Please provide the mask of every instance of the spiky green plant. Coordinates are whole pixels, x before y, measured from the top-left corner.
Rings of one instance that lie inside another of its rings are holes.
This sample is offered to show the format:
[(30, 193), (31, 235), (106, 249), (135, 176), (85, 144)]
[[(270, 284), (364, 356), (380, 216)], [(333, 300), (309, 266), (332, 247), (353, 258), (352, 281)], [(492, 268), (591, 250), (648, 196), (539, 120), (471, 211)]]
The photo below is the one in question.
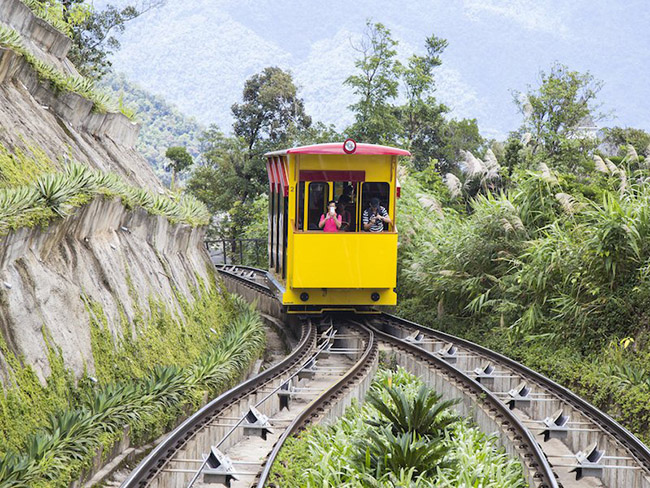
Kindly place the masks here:
[[(147, 428), (146, 422), (162, 418), (174, 419), (197, 392), (205, 391), (206, 385), (194, 377), (196, 368), (182, 368), (172, 365), (160, 365), (153, 368), (148, 375), (136, 382), (101, 386), (86, 392), (79, 407), (51, 415), (49, 425), (27, 438), (24, 456), (9, 452), (0, 459), (0, 487), (22, 488), (28, 486), (68, 486), (83, 464), (92, 458), (101, 442), (102, 435), (118, 433), (127, 425), (132, 426), (132, 432)], [(232, 321), (226, 326), (224, 341), (215, 342), (215, 351), (204, 356), (203, 364), (212, 363), (208, 369), (213, 372), (226, 371), (232, 376), (221, 380), (218, 392), (236, 380), (260, 354), (265, 338), (264, 329), (260, 318), (253, 307), (239, 300), (225, 297), (226, 306), (232, 311)], [(156, 425), (159, 430), (166, 425)]]
[(58, 215), (63, 217), (67, 215), (67, 210), (64, 205), (75, 195), (76, 188), (64, 174), (55, 173), (51, 173), (40, 176), (35, 183), (36, 188), (45, 204), (53, 210)]
[(454, 400), (441, 401), (442, 396), (426, 386), (422, 385), (415, 396), (410, 400), (402, 390), (382, 384), (377, 388), (371, 390), (367, 396), (367, 402), (381, 414), (381, 419), (370, 421), (370, 425), (381, 427), (387, 420), (394, 435), (409, 433), (414, 433), (419, 436), (433, 439), (443, 437), (445, 432), (454, 422), (458, 421), (458, 417), (450, 413), (449, 409), (459, 402)]
[(19, 454), (12, 452), (8, 452), (4, 456), (0, 456), (0, 483), (3, 488), (31, 488), (33, 479), (32, 473), (34, 472), (34, 460), (23, 454)]
[(57, 2), (43, 2), (36, 0), (21, 0), (34, 14), (44, 20), (69, 37), (72, 33), (70, 24), (64, 20), (62, 6)]
[(13, 29), (4, 25), (0, 25), (0, 47), (6, 47), (22, 53), (24, 49), (24, 45), (21, 37), (19, 33)]
[(435, 440), (420, 436), (414, 432), (403, 432), (396, 435), (389, 428), (378, 430), (369, 430), (366, 437), (357, 442), (356, 446), (357, 452), (356, 462), (372, 473), (373, 477), (380, 478), (388, 472), (398, 474), (404, 470), (412, 469), (416, 477), (424, 477), (433, 474), (436, 470), (451, 469), (455, 463), (450, 459), (451, 447), (439, 438)]

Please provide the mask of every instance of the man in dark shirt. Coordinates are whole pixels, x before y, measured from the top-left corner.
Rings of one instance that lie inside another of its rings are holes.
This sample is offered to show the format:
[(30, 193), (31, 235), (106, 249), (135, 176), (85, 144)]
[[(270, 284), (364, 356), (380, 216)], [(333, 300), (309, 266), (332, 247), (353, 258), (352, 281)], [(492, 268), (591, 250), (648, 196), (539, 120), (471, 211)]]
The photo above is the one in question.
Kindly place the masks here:
[(363, 213), (362, 218), (363, 228), (365, 231), (376, 232), (383, 232), (385, 223), (389, 225), (392, 223), (385, 208), (379, 205), (379, 198), (372, 198), (370, 201), (370, 206)]

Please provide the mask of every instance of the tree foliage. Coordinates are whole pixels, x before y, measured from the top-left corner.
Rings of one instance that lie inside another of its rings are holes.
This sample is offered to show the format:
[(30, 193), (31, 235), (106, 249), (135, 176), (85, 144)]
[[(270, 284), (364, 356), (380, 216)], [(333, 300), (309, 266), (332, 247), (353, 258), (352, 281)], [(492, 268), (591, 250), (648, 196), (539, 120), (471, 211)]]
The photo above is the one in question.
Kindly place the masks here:
[(92, 79), (99, 79), (109, 71), (111, 66), (110, 55), (121, 47), (117, 35), (123, 32), (126, 24), (152, 9), (163, 5), (166, 0), (143, 0), (139, 2), (118, 7), (110, 4), (98, 11), (90, 0), (35, 0), (36, 4), (54, 20), (55, 26), (62, 28), (72, 39), (72, 46), (68, 56), (82, 75)]
[(625, 128), (617, 127), (606, 128), (602, 130), (604, 135), (603, 142), (605, 152), (612, 156), (626, 156), (629, 144), (634, 148), (638, 155), (644, 155), (650, 158), (650, 133), (644, 130), (629, 127)]
[(193, 164), (193, 158), (188, 152), (186, 147), (182, 146), (171, 146), (166, 150), (165, 156), (170, 162), (167, 169), (172, 171), (172, 175), (170, 187), (173, 192), (175, 179), (178, 174), (184, 171)]
[(556, 62), (549, 71), (540, 73), (541, 82), (538, 88), (529, 87), (526, 93), (514, 92), (515, 101), (520, 111), (524, 116), (522, 131), (530, 133), (534, 153), (540, 153), (546, 156), (555, 164), (574, 170), (579, 167), (581, 156), (586, 156), (589, 150), (593, 149), (595, 138), (588, 132), (594, 123), (602, 119), (604, 115), (598, 112), (599, 106), (596, 102), (596, 97), (602, 87), (602, 82), (596, 80), (589, 72), (583, 73), (571, 70), (566, 66)]
[[(412, 151), (411, 165), (420, 172), (433, 164), (443, 173), (456, 168), (463, 149), (479, 153), (484, 143), (475, 120), (446, 120), (449, 108), (435, 99), (435, 69), (442, 64), (441, 56), (448, 44), (446, 40), (433, 35), (425, 39), (424, 55), (412, 54), (404, 64), (397, 60), (397, 42), (392, 37), (390, 30), (382, 24), (368, 21), (364, 35), (359, 45), (354, 46), (360, 55), (355, 64), (358, 72), (346, 79), (345, 83), (352, 87), (359, 100), (349, 108), (355, 113), (355, 121), (345, 132), (363, 142), (399, 145)], [(402, 104), (395, 103), (403, 100)]]
[(398, 131), (398, 121), (390, 102), (397, 97), (399, 84), (397, 72), (399, 65), (396, 59), (396, 41), (391, 37), (390, 30), (380, 23), (373, 23), (369, 20), (366, 25), (366, 30), (359, 44), (353, 47), (361, 57), (355, 61), (355, 65), (359, 72), (348, 77), (344, 83), (352, 87), (353, 91), (360, 99), (349, 108), (355, 113), (355, 122), (347, 131), (349, 135), (365, 142), (386, 143), (395, 143)]
[(267, 67), (261, 73), (254, 75), (245, 82), (242, 97), (242, 102), (233, 104), (231, 110), (234, 118), (233, 129), (234, 134), (246, 143), (251, 158), (258, 157), (268, 150), (287, 145), (295, 138), (297, 133), (309, 128), (311, 124), (311, 119), (305, 112), (303, 100), (297, 96), (297, 89), (293, 81), (291, 74), (277, 67)]
[(291, 74), (276, 67), (269, 67), (247, 80), (243, 88), (242, 101), (232, 106), (234, 136), (227, 137), (217, 126), (212, 126), (201, 136), (201, 165), (195, 169), (186, 187), (214, 212), (229, 213), (220, 220), (222, 224), (216, 232), (226, 237), (235, 238), (240, 236), (246, 227), (256, 220), (266, 219), (266, 212), (253, 211), (252, 202), (267, 189), (266, 165), (262, 154), (268, 151), (293, 145), (297, 141), (308, 143), (327, 138), (335, 133), (334, 129), (317, 123), (312, 127), (311, 118), (305, 113), (303, 100), (299, 98)]

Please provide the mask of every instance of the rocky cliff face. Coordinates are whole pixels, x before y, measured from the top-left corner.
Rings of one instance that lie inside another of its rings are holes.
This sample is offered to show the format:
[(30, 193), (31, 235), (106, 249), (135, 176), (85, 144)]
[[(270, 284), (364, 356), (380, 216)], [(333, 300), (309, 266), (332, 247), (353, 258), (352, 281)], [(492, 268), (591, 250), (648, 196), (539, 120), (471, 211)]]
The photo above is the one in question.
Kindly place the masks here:
[[(94, 366), (90, 340), (88, 300), (101, 304), (114, 337), (123, 334), (119, 320), (125, 315), (132, 323), (136, 308), (147, 311), (147, 300), (152, 296), (162, 299), (168, 307), (180, 314), (179, 298), (191, 300), (191, 292), (201, 280), (210, 281), (210, 262), (202, 245), (203, 231), (184, 224), (173, 224), (163, 217), (154, 217), (143, 211), (128, 211), (118, 199), (97, 198), (71, 215), (44, 228), (22, 229), (0, 238), (0, 330), (10, 352), (30, 363), (43, 381), (49, 373), (45, 335), (49, 336), (61, 350), (66, 364), (78, 376), (85, 370), (92, 374)], [(93, 103), (74, 93), (56, 93), (47, 82), (41, 81), (30, 64), (14, 50), (0, 48), (0, 142), (8, 151), (36, 147), (54, 161), (72, 159), (96, 168), (116, 172), (133, 184), (162, 192), (163, 188), (146, 162), (133, 148), (139, 127), (120, 114), (93, 112)], [(73, 76), (77, 72), (66, 58), (70, 43), (66, 36), (36, 17), (18, 0), (1, 0), (0, 5), (0, 23), (21, 33), (25, 44), (39, 59)], [(0, 372), (6, 373), (7, 364), (0, 353)]]
[[(69, 158), (99, 169), (115, 172), (133, 183), (153, 189), (162, 190), (161, 184), (144, 158), (134, 149), (139, 129), (138, 125), (120, 113), (97, 113), (93, 111), (93, 102), (77, 94), (69, 92), (56, 93), (47, 81), (40, 80), (35, 71), (23, 56), (13, 50), (0, 47), (0, 143), (7, 148), (20, 148), (37, 147), (54, 161)], [(1, 0), (0, 5), (0, 25), (16, 30), (21, 35), (23, 44), (38, 59), (68, 76), (78, 76), (77, 71), (66, 57), (70, 47), (70, 39), (33, 14), (20, 0)]]
[(79, 375), (86, 369), (92, 374), (94, 369), (89, 326), (90, 319), (84, 296), (102, 305), (114, 336), (120, 335), (120, 308), (132, 323), (136, 308), (145, 306), (149, 297), (156, 296), (180, 313), (173, 287), (183, 296), (190, 298), (192, 289), (198, 288), (198, 279), (209, 280), (209, 264), (202, 244), (203, 232), (183, 224), (170, 224), (164, 217), (152, 217), (142, 210), (135, 212), (126, 210), (118, 200), (97, 199), (68, 218), (45, 229), (25, 229), (6, 236), (0, 241), (0, 328), (9, 348), (30, 363), (43, 380), (49, 375), (44, 327), (62, 352), (66, 365)]

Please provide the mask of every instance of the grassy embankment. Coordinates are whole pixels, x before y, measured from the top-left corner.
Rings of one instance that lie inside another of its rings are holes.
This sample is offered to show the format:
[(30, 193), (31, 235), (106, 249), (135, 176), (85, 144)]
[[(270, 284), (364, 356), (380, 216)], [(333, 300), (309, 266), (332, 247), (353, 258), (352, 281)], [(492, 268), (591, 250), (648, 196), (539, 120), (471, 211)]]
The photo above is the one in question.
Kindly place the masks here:
[[(179, 417), (196, 408), (208, 397), (213, 397), (235, 384), (263, 351), (265, 336), (259, 315), (247, 303), (219, 291), (213, 282), (197, 291), (192, 302), (181, 298), (183, 318), (176, 317), (161, 301), (149, 299), (150, 314), (138, 309), (134, 325), (122, 317), (122, 335), (115, 340), (100, 305), (88, 299), (87, 306), (92, 318), (90, 325), (95, 376), (86, 375), (76, 382), (64, 363), (56, 346), (49, 341), (49, 362), (52, 372), (46, 384), (42, 386), (32, 368), (10, 353), (2, 341), (0, 347), (9, 364), (9, 381), (0, 398), (0, 487), (24, 487), (37, 488), (66, 487), (92, 464), (93, 458), (99, 453), (107, 453), (128, 431), (132, 445), (142, 445), (170, 429)], [(138, 331), (134, 337), (131, 331), (132, 325)], [(44, 330), (45, 340), (50, 338)]]

